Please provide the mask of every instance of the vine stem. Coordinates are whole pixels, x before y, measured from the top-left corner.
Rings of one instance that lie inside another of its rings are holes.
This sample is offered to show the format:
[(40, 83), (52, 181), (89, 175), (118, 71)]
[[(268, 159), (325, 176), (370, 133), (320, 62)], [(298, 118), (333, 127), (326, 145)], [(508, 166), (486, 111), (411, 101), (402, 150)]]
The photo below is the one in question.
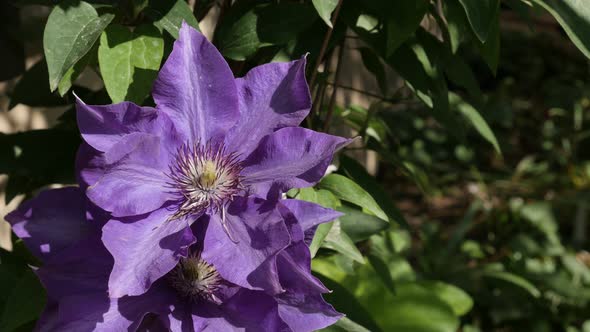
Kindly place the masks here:
[(310, 77), (309, 86), (313, 88), (317, 77), (318, 68), (322, 62), (326, 52), (328, 44), (330, 39), (336, 22), (339, 15), (340, 8), (342, 4), (343, 0), (339, 0), (339, 1), (332, 15), (331, 21), (332, 23), (332, 27), (328, 27), (328, 29), (326, 33), (321, 47), (320, 52)]
[(343, 59), (344, 49), (346, 39), (342, 39), (342, 41), (339, 47), (338, 61), (336, 65), (336, 70), (335, 72), (333, 90), (331, 95), (326, 118), (324, 124), (324, 129), (323, 131), (327, 133), (329, 129), (335, 106), (336, 98), (338, 89), (338, 85), (339, 78), (341, 71)]

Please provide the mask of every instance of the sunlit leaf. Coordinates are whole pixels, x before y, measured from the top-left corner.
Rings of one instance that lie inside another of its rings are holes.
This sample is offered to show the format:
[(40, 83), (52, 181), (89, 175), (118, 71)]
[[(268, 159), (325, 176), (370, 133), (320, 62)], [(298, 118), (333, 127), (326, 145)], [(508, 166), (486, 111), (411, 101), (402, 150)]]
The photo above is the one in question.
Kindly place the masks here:
[(319, 188), (329, 190), (337, 197), (341, 199), (360, 206), (376, 215), (378, 217), (384, 220), (388, 220), (388, 217), (371, 196), (361, 187), (353, 181), (339, 174), (330, 174), (323, 179), (318, 185)]
[(127, 100), (140, 104), (148, 95), (153, 81), (156, 77), (163, 55), (164, 41), (158, 29), (150, 25), (144, 25), (137, 27), (132, 33), (128, 28), (117, 25), (111, 25), (103, 32), (98, 53), (98, 58), (102, 76), (107, 90), (113, 102), (116, 103)]
[(370, 236), (388, 228), (390, 224), (380, 218), (361, 212), (363, 211), (346, 206), (341, 206), (336, 209), (346, 214), (340, 217), (341, 226), (345, 233), (348, 234), (353, 241), (357, 242), (368, 239)]
[(331, 15), (332, 13), (335, 9), (338, 3), (338, 0), (312, 0), (312, 2), (315, 8), (319, 15), (326, 24), (330, 27), (332, 27), (331, 19)]
[(578, 0), (534, 0), (532, 1), (540, 5), (552, 14), (566, 32), (570, 38), (586, 57), (590, 58), (590, 7), (586, 1)]
[(494, 148), (498, 154), (502, 153), (498, 142), (493, 132), (485, 120), (473, 106), (463, 100), (457, 95), (451, 92), (449, 95), (449, 99), (451, 103), (460, 112), (461, 112), (470, 123), (478, 132), (481, 136), (487, 140)]
[(438, 281), (421, 281), (420, 285), (430, 290), (440, 299), (446, 303), (452, 308), (455, 315), (460, 316), (464, 315), (470, 311), (473, 306), (473, 300), (466, 292), (459, 288), (450, 284)]
[(538, 298), (541, 294), (538, 288), (529, 281), (522, 277), (512, 273), (504, 271), (494, 271), (484, 271), (483, 276), (488, 278), (502, 281), (522, 289), (528, 293), (533, 297)]
[(343, 231), (339, 220), (334, 220), (336, 221), (330, 222), (333, 224), (325, 237), (323, 242), (322, 247), (328, 248), (336, 251), (360, 263), (364, 263), (364, 259), (362, 255), (349, 236)]
[(107, 13), (99, 16), (96, 10), (87, 2), (75, 0), (67, 0), (54, 7), (49, 17), (44, 32), (43, 42), (46, 60), (48, 65), (50, 90), (54, 91), (68, 70), (86, 54), (90, 50), (105, 28), (113, 19), (115, 15)]
[(149, 5), (145, 12), (154, 20), (154, 25), (161, 29), (165, 30), (176, 39), (179, 37), (179, 30), (183, 21), (194, 28), (200, 31), (199, 25), (196, 19), (186, 1), (182, 0), (163, 1), (157, 0), (150, 0)]

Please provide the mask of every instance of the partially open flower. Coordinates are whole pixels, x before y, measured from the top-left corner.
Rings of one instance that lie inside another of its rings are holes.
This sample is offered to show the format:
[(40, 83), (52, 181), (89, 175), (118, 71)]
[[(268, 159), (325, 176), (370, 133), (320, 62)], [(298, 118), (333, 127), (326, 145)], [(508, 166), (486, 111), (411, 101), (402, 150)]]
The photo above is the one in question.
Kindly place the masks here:
[[(106, 216), (89, 203), (79, 188), (65, 188), (43, 192), (7, 216), (15, 232), (43, 263), (36, 271), (47, 291), (48, 303), (37, 327), (39, 331), (272, 331), (313, 331), (332, 324), (342, 316), (321, 298), (320, 290), (307, 287), (305, 279), (313, 280), (309, 268), (309, 262), (279, 263), (277, 271), (284, 284), (283, 293), (275, 295), (248, 289), (227, 281), (218, 272), (216, 266), (201, 255), (208, 243), (202, 239), (208, 231), (209, 219), (195, 224), (190, 231), (199, 236), (197, 242), (188, 248), (187, 255), (180, 258), (176, 265), (166, 272), (142, 295), (111, 298), (108, 292), (108, 278), (115, 261), (101, 242), (101, 226), (107, 221)], [(305, 210), (309, 218), (303, 224), (295, 218), (304, 216), (295, 207), (293, 213), (285, 204), (283, 214), (288, 214), (290, 227), (302, 233), (305, 227), (311, 227), (334, 216), (333, 212), (315, 206)], [(295, 264), (299, 272), (294, 274), (291, 264)], [(284, 260), (293, 261), (286, 251)], [(289, 280), (295, 280), (296, 288), (290, 285)], [(261, 220), (262, 225), (273, 220)]]
[[(213, 261), (221, 277), (233, 283), (254, 290), (281, 291), (276, 271), (275, 256), (291, 243), (290, 234), (274, 209), (260, 209), (264, 204), (255, 202), (250, 198), (259, 197), (275, 202), (289, 188), (310, 186), (319, 181), (337, 150), (348, 143), (347, 139), (297, 127), (309, 112), (311, 105), (309, 90), (305, 78), (305, 59), (286, 63), (271, 63), (254, 68), (243, 78), (235, 79), (223, 57), (199, 32), (184, 24), (171, 54), (161, 70), (152, 93), (157, 108), (142, 107), (126, 102), (114, 105), (92, 106), (77, 100), (77, 117), (80, 130), (85, 141), (78, 156), (79, 177), (91, 201), (114, 216), (103, 229), (103, 241), (116, 260), (109, 284), (111, 296), (139, 295), (145, 292), (153, 282), (172, 269), (195, 241), (189, 227), (194, 221), (210, 220), (203, 257), (213, 260), (220, 256), (209, 251), (222, 247), (225, 261)], [(247, 280), (254, 272), (259, 273), (259, 278)]]

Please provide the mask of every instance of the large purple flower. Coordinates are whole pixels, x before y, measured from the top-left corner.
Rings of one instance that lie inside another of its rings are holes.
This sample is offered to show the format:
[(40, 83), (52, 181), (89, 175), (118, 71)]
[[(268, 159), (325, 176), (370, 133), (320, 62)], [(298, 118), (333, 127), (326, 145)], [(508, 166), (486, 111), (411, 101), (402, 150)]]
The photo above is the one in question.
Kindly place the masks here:
[[(110, 271), (115, 262), (100, 240), (102, 227), (106, 219), (104, 213), (100, 213), (87, 202), (82, 191), (77, 188), (66, 188), (43, 192), (36, 198), (23, 204), (7, 217), (15, 232), (44, 264), (35, 270), (47, 290), (48, 303), (37, 327), (38, 331), (264, 331), (311, 331), (331, 325), (342, 316), (323, 300), (317, 288), (309, 287), (303, 283), (289, 284), (288, 280), (294, 280), (300, 275), (311, 281), (309, 263), (279, 264), (278, 273), (280, 278), (286, 280), (284, 290), (279, 296), (243, 288), (224, 279), (219, 273), (215, 265), (202, 256), (208, 243), (204, 240), (212, 219), (193, 224), (192, 231), (198, 238), (174, 267), (158, 280), (143, 295), (114, 298), (108, 296), (107, 285)], [(306, 203), (288, 201), (280, 205), (281, 213), (288, 221), (292, 234), (310, 232), (319, 223), (334, 217), (334, 212)], [(293, 260), (285, 251), (283, 260)], [(300, 217), (305, 217), (307, 222), (298, 222)], [(271, 220), (260, 220), (263, 225)]]
[(87, 195), (92, 202), (114, 216), (103, 229), (103, 242), (114, 257), (114, 266), (109, 283), (110, 296), (139, 295), (147, 291), (151, 284), (174, 268), (195, 242), (190, 226), (194, 221), (209, 220), (202, 256), (214, 265), (222, 278), (241, 287), (275, 293), (284, 291), (277, 272), (277, 260), (283, 260), (283, 250), (296, 241), (277, 209), (264, 207), (252, 197), (262, 197), (275, 202), (288, 188), (312, 186), (322, 177), (336, 150), (347, 144), (350, 140), (297, 127), (309, 112), (311, 102), (304, 71), (305, 59), (286, 63), (267, 64), (254, 68), (243, 78), (235, 79), (223, 57), (199, 32), (184, 24), (171, 54), (161, 70), (152, 90), (156, 108), (142, 107), (126, 102), (114, 105), (92, 106), (78, 101), (78, 124), (85, 142), (79, 153), (78, 166), (81, 185), (87, 187)]

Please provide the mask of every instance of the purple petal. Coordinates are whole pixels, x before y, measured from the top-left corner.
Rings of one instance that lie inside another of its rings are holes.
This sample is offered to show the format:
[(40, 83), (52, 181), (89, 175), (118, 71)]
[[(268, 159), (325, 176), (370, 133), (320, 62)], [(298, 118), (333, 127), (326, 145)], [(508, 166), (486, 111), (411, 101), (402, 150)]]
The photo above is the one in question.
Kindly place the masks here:
[(94, 184), (104, 175), (106, 168), (106, 162), (103, 154), (83, 141), (77, 152), (75, 164), (77, 182), (84, 191), (90, 186)]
[(266, 331), (270, 332), (279, 331), (291, 331), (286, 323), (280, 317), (276, 300), (263, 292), (242, 289), (237, 293), (223, 305), (223, 309), (231, 324), (225, 327), (220, 324), (217, 329), (213, 328), (209, 330), (213, 331)]
[(154, 108), (148, 107), (141, 107), (130, 102), (125, 102), (109, 105), (87, 105), (78, 98), (76, 100), (77, 118), (78, 126), (84, 140), (94, 148), (105, 153), (124, 136), (130, 133), (137, 132), (152, 133), (156, 134), (158, 127), (162, 127), (163, 116), (159, 116)]
[(277, 268), (281, 285), (285, 289), (309, 294), (318, 293), (326, 293), (330, 291), (316, 278), (311, 274), (311, 256), (308, 246), (302, 241), (292, 245), (279, 254), (277, 261)]
[[(199, 332), (203, 330), (206, 326), (207, 318), (195, 317), (192, 312), (192, 306), (187, 303), (186, 305), (180, 304), (174, 307), (174, 309), (167, 317), (167, 326), (170, 331), (195, 332)], [(201, 302), (203, 303), (199, 303), (202, 310), (207, 310), (203, 307), (207, 308), (211, 306), (206, 302)]]
[(133, 323), (133, 318), (127, 318), (118, 313), (117, 300), (108, 298), (106, 292), (96, 292), (94, 293), (88, 293), (81, 295), (71, 296), (60, 299), (58, 317), (60, 323), (59, 328), (55, 331), (126, 331)]
[(59, 303), (59, 318), (63, 325), (57, 330), (64, 331), (135, 331), (142, 321), (145, 315), (152, 312), (161, 315), (167, 315), (171, 304), (175, 302), (176, 296), (169, 291), (166, 287), (155, 287), (142, 296), (126, 297), (119, 299), (108, 298), (105, 293), (89, 293), (78, 296), (72, 296), (61, 299)]
[(58, 310), (58, 306), (57, 302), (49, 298), (42, 313), (37, 321), (35, 328), (32, 332), (46, 332), (55, 331), (59, 323)]
[(96, 232), (97, 223), (88, 222), (86, 218), (87, 210), (87, 202), (84, 194), (79, 188), (73, 187), (49, 190), (41, 192), (37, 197), (21, 204), (18, 209), (7, 215), (6, 220), (11, 223), (14, 233), (21, 238), (29, 249), (35, 256), (44, 261), (48, 260), (66, 248)]
[(254, 68), (243, 78), (236, 79), (236, 83), (239, 97), (240, 119), (231, 130), (226, 139), (226, 143), (230, 151), (240, 151), (246, 156), (255, 149), (261, 139), (276, 130), (285, 127), (298, 126), (307, 115), (311, 107), (311, 98), (305, 76), (305, 57), (300, 60), (284, 63), (275, 63), (265, 64)]
[(327, 222), (331, 221), (343, 215), (341, 212), (326, 208), (314, 203), (293, 199), (289, 199), (287, 200), (282, 200), (280, 203), (287, 207), (303, 230), (305, 235), (305, 243), (309, 246), (312, 240), (318, 225)]
[(47, 291), (48, 297), (54, 299), (58, 300), (64, 297), (92, 292), (102, 292), (106, 293), (109, 273), (112, 269), (113, 265), (113, 258), (103, 246), (98, 232), (91, 237), (85, 239), (74, 245), (61, 251), (59, 255), (54, 257), (36, 271), (36, 273)]
[(103, 209), (110, 212), (115, 216), (132, 216), (150, 212), (162, 206), (165, 202), (175, 198), (167, 190), (168, 179), (166, 175), (170, 156), (170, 152), (162, 146), (162, 141), (156, 136), (144, 136), (142, 140), (137, 141), (133, 150), (114, 164), (104, 166), (104, 175), (96, 182), (87, 189), (87, 195), (90, 200)]
[[(277, 269), (279, 273), (279, 279), (282, 287), (289, 291), (293, 291), (309, 293), (324, 293), (329, 291), (319, 280), (312, 275), (311, 270), (311, 255), (307, 244), (306, 244), (303, 230), (300, 223), (296, 218), (295, 214), (283, 205), (278, 205), (286, 223), (290, 230), (292, 241), (291, 245), (279, 254), (277, 260)], [(303, 211), (299, 211), (298, 216), (304, 218)], [(316, 205), (309, 205), (308, 208), (315, 209)], [(310, 217), (314, 215), (314, 212), (310, 212)], [(301, 205), (296, 207), (306, 208)], [(288, 201), (284, 200), (280, 203)]]
[(164, 208), (155, 211), (150, 214), (121, 220), (111, 219), (103, 228), (103, 235), (102, 239), (106, 247), (113, 256), (115, 263), (109, 281), (109, 292), (111, 297), (120, 297), (126, 295), (139, 295), (144, 293), (149, 289), (150, 285), (175, 267), (181, 257), (186, 257), (188, 253), (188, 247), (196, 241), (186, 220), (167, 220), (171, 212)]
[(341, 212), (330, 209), (314, 203), (295, 199), (281, 200), (281, 204), (287, 207), (297, 220), (304, 232), (320, 224), (331, 221), (343, 215)]
[(279, 303), (278, 310), (281, 318), (293, 331), (302, 332), (319, 330), (333, 324), (339, 320), (343, 315), (335, 311), (333, 307), (324, 301), (320, 295), (309, 295), (289, 293), (279, 296)]
[(155, 83), (152, 94), (159, 110), (166, 113), (174, 123), (178, 131), (185, 140), (206, 142), (212, 139), (223, 138), (228, 129), (233, 126), (239, 115), (237, 91), (232, 73), (228, 65), (214, 46), (200, 33), (184, 22), (172, 52), (163, 66)]
[(244, 162), (244, 169), (242, 173), (245, 184), (266, 183), (274, 183), (279, 184), (282, 190), (311, 186), (322, 178), (335, 152), (342, 147), (350, 142), (350, 140), (340, 137), (317, 132), (308, 129), (296, 127), (287, 127), (279, 130), (265, 137), (257, 148)]
[(276, 269), (276, 255), (290, 243), (290, 236), (282, 217), (275, 208), (276, 207), (261, 199), (249, 198), (237, 198), (229, 205), (226, 217), (230, 233), (236, 242), (231, 240), (223, 228), (221, 219), (219, 215), (213, 215), (205, 226), (206, 220), (200, 219), (194, 226), (201, 228), (207, 227), (205, 235), (202, 256), (204, 260), (215, 266), (222, 277), (226, 280), (240, 286), (252, 289), (261, 289), (272, 292), (277, 292), (281, 290)]

